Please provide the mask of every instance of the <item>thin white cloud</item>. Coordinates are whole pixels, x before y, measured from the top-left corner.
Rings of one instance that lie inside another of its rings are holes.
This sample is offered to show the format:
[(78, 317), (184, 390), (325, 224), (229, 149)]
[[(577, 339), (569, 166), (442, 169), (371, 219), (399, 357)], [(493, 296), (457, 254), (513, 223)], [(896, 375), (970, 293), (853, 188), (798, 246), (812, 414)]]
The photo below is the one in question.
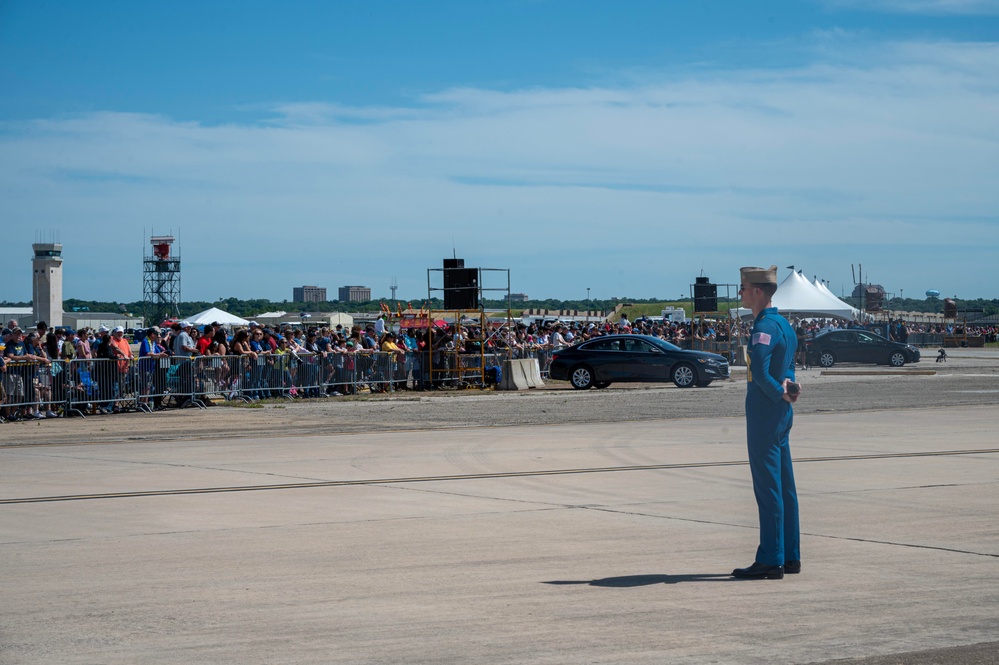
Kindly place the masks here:
[[(90, 289), (120, 288), (124, 268), (137, 266), (142, 229), (180, 229), (188, 280), (184, 297), (214, 298), (225, 295), (276, 297), (320, 270), (329, 289), (343, 283), (387, 283), (386, 274), (398, 276), (404, 298), (425, 294), (426, 269), (450, 253), (451, 240), (485, 264), (511, 267), (520, 278), (538, 281), (514, 289), (561, 293), (579, 282), (573, 270), (605, 271), (604, 282), (615, 294), (654, 295), (664, 280), (686, 284), (706, 260), (741, 262), (738, 258), (787, 251), (787, 263), (843, 266), (866, 251), (901, 278), (922, 279), (927, 267), (912, 262), (937, 247), (966, 243), (995, 248), (999, 243), (994, 182), (999, 181), (999, 44), (903, 43), (873, 46), (843, 41), (851, 46), (820, 64), (793, 69), (714, 71), (604, 88), (540, 88), (506, 92), (469, 88), (442, 91), (400, 108), (353, 108), (321, 103), (275, 105), (267, 122), (209, 126), (160, 116), (107, 112), (0, 126), (0, 214), (31, 241), (31, 229), (60, 229), (68, 251), (91, 257), (85, 265)], [(22, 260), (23, 249), (6, 241), (0, 253), (4, 264)], [(988, 293), (983, 275), (966, 275), (969, 287)], [(132, 269), (130, 293), (141, 296), (141, 277)]]

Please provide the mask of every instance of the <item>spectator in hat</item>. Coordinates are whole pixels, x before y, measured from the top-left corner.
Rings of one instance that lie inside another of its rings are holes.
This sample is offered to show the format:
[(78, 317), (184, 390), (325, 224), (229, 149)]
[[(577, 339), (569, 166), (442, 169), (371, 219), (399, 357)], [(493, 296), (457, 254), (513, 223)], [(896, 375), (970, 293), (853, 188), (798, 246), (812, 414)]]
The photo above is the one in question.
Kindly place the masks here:
[(111, 331), (111, 342), (118, 350), (117, 356), (120, 362), (118, 364), (122, 373), (127, 372), (129, 362), (133, 356), (130, 345), (124, 334), (124, 327), (118, 326)]
[(398, 345), (395, 334), (391, 332), (386, 332), (381, 336), (380, 350), (386, 354), (386, 362), (388, 363), (387, 376), (381, 378), (391, 381), (393, 378), (396, 389), (405, 388), (405, 381), (399, 382), (398, 380), (405, 368), (405, 361), (406, 353), (405, 348)]
[(148, 404), (148, 396), (152, 396), (153, 408), (157, 410), (162, 409), (162, 401), (165, 393), (166, 385), (167, 368), (162, 366), (158, 359), (169, 358), (169, 353), (160, 343), (161, 329), (155, 325), (147, 330), (139, 348), (140, 403)]
[(99, 361), (95, 364), (94, 371), (98, 392), (98, 410), (103, 413), (113, 413), (116, 370), (110, 360), (117, 360), (117, 347), (112, 343), (110, 330), (102, 324), (97, 331), (96, 346), (92, 345), (94, 358)]
[(185, 361), (180, 363), (177, 370), (179, 379), (178, 390), (176, 397), (176, 408), (182, 408), (193, 398), (194, 390), (193, 369), (190, 358), (198, 354), (196, 344), (190, 333), (193, 327), (189, 321), (183, 320), (175, 325), (176, 334), (172, 344), (173, 356), (186, 359)]
[(197, 354), (198, 350), (195, 342), (191, 335), (193, 327), (189, 321), (185, 320), (175, 324), (175, 329), (176, 333), (173, 342), (173, 355), (179, 357), (191, 357)]
[(32, 416), (39, 419), (47, 417), (51, 418), (59, 415), (52, 410), (52, 365), (44, 345), (44, 338), (38, 336), (37, 332), (30, 332), (25, 339), (27, 351), (26, 357), (37, 360), (37, 364), (34, 369), (34, 377), (28, 390), (28, 400), (36, 402)]
[[(115, 350), (114, 354), (117, 360), (117, 374), (115, 378), (116, 395), (120, 398), (125, 396), (130, 390), (128, 376), (133, 355), (129, 341), (125, 338), (123, 326), (116, 326), (111, 330), (110, 341)], [(118, 407), (120, 410), (120, 403)]]
[(406, 365), (405, 372), (407, 376), (412, 376), (413, 389), (420, 389), (422, 382), (422, 371), (420, 363), (421, 357), (420, 351), (424, 343), (420, 341), (414, 328), (409, 328), (404, 336), (403, 341), (407, 351), (406, 356)]
[(62, 355), (62, 348), (72, 349), (72, 345), (65, 342), (65, 332), (60, 329), (56, 330), (50, 329), (46, 336), (44, 348), (48, 357), (53, 364), (50, 371), (52, 379), (52, 400), (53, 410), (57, 409), (56, 405), (66, 402), (66, 391), (69, 372), (64, 371), (68, 368)]
[[(34, 377), (30, 377), (33, 381), (25, 382), (24, 377), (25, 371), (22, 365), (10, 366), (11, 361), (25, 362), (48, 363), (48, 359), (41, 355), (42, 351), (36, 351), (33, 344), (28, 344), (21, 329), (15, 325), (11, 331), (3, 353), (6, 367), (5, 378), (5, 391), (7, 395), (7, 403), (13, 404), (33, 401), (33, 394), (28, 394), (27, 389), (32, 386)], [(9, 410), (7, 416), (17, 420), (22, 414), (37, 418), (44, 418), (37, 408), (28, 407), (23, 410), (19, 408)]]
[(65, 361), (71, 361), (75, 359), (77, 355), (76, 349), (77, 345), (77, 333), (70, 329), (62, 334), (63, 339), (60, 345), (60, 350), (59, 357)]
[(570, 342), (564, 337), (565, 329), (563, 325), (559, 324), (555, 328), (550, 338), (551, 347), (553, 351), (558, 351), (571, 345)]

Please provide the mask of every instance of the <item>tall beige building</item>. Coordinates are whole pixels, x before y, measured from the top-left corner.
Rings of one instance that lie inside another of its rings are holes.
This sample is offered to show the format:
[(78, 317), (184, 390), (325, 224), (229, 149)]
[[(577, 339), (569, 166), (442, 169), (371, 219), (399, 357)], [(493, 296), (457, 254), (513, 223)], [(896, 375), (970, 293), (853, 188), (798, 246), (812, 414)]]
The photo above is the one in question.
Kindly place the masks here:
[(311, 286), (304, 286), (300, 287), (293, 287), (293, 302), (299, 303), (318, 302), (325, 302), (327, 297), (327, 291), (325, 287)]
[(63, 288), (62, 265), (63, 261), (61, 257), (62, 245), (58, 243), (34, 243), (32, 246), (34, 251), (32, 288), (33, 292), (32, 300), (35, 322), (44, 321), (51, 327), (63, 325)]
[(339, 301), (344, 302), (366, 302), (371, 300), (371, 291), (370, 287), (360, 286), (356, 285), (352, 286), (348, 285), (339, 288)]

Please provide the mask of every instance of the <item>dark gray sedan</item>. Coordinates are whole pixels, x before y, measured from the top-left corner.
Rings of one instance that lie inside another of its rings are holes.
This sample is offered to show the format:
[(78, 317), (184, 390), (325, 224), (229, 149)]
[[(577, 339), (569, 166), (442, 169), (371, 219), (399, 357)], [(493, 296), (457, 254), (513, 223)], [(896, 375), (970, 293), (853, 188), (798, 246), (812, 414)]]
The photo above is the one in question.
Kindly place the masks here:
[(729, 378), (729, 363), (723, 356), (701, 351), (684, 350), (658, 337), (626, 334), (598, 337), (555, 352), (550, 367), (550, 377), (555, 380), (568, 380), (575, 389), (604, 388), (615, 382), (673, 382), (677, 387), (708, 386), (712, 381)]
[(886, 364), (895, 367), (901, 367), (908, 363), (920, 362), (920, 350), (914, 346), (888, 340), (873, 332), (861, 329), (821, 330), (814, 338), (807, 341), (806, 349), (811, 364), (817, 364), (824, 368), (832, 367), (835, 363), (848, 362)]

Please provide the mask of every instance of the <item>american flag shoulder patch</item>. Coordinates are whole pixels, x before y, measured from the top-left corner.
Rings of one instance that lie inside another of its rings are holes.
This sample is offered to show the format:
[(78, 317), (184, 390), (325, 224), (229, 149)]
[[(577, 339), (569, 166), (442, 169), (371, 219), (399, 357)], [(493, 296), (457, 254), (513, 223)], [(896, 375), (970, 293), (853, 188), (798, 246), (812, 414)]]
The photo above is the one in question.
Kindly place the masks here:
[(760, 345), (769, 346), (771, 339), (771, 335), (766, 333), (758, 332), (753, 334), (752, 339), (752, 343), (755, 345)]

